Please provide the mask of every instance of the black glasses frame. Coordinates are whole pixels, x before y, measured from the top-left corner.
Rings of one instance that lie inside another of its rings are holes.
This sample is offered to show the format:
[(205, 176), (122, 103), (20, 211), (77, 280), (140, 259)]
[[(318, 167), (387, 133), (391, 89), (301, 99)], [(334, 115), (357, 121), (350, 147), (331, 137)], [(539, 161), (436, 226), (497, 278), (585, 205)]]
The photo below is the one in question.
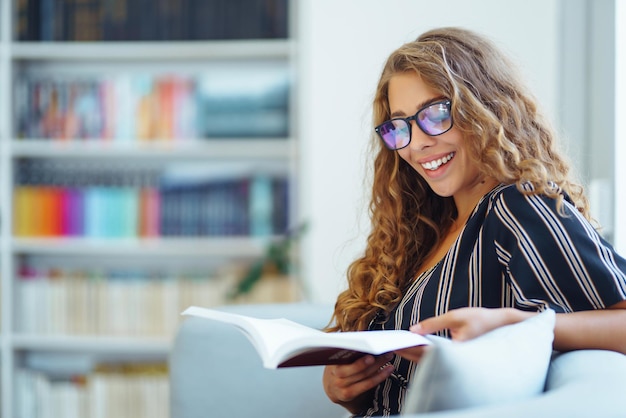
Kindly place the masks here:
[[(394, 118), (386, 121), (374, 128), (376, 132), (388, 149), (397, 150), (404, 148), (410, 144), (412, 135), (412, 126), (411, 121), (414, 120), (421, 131), (430, 136), (437, 136), (446, 133), (452, 128), (453, 124), (451, 113), (451, 102), (449, 99), (437, 101), (428, 104), (421, 108), (412, 116), (404, 118)], [(440, 132), (433, 134), (427, 131), (420, 123), (419, 115), (431, 107), (443, 104), (447, 107), (450, 114), (450, 126)], [(382, 133), (380, 131), (382, 127), (397, 120), (402, 120), (407, 124), (409, 133), (409, 139), (406, 145), (396, 148), (389, 145), (385, 140)]]

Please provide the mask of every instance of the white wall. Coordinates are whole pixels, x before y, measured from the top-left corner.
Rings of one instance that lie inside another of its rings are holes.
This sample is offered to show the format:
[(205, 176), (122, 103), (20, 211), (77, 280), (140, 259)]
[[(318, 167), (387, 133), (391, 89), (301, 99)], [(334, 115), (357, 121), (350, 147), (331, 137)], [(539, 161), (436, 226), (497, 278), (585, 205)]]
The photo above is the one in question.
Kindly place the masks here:
[(371, 135), (370, 103), (383, 62), (391, 51), (428, 29), (439, 26), (463, 26), (486, 34), (508, 51), (521, 66), (535, 92), (551, 115), (556, 115), (558, 92), (559, 0), (520, 0), (516, 1), (486, 0), (450, 0), (443, 2), (408, 0), (299, 0), (298, 5), (297, 33), (300, 58), (299, 69), (299, 130), (301, 134), (301, 184), (300, 213), (311, 225), (303, 244), (302, 271), (313, 301), (332, 302), (345, 285), (345, 274), (348, 264), (363, 250), (368, 230), (367, 204), (368, 194), (364, 181), (368, 159), (366, 152)]
[(620, 254), (626, 255), (626, 220), (623, 215), (626, 214), (626, 165), (623, 163), (626, 159), (626, 118), (623, 117), (626, 112), (626, 7), (625, 1), (616, 1), (616, 19), (615, 23), (616, 33), (616, 43), (615, 47), (616, 59), (616, 87), (615, 91), (616, 103), (615, 116), (616, 114), (615, 141), (615, 178), (614, 182), (615, 196), (615, 218), (614, 222), (615, 234), (615, 247)]

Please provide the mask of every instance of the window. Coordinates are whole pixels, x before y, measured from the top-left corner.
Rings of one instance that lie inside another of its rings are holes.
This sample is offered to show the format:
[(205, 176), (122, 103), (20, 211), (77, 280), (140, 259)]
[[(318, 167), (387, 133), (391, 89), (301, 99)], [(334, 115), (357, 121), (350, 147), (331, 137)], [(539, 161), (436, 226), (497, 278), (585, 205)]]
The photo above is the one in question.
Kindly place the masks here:
[(614, 175), (615, 193), (615, 247), (620, 254), (626, 255), (626, 220), (623, 215), (626, 211), (626, 170), (626, 165), (623, 163), (626, 159), (626, 118), (622, 117), (626, 111), (626, 27), (626, 4), (621, 1), (615, 1), (616, 13), (615, 30), (616, 34), (615, 51), (616, 56), (615, 63), (616, 84), (615, 97), (616, 104), (615, 111), (615, 171)]

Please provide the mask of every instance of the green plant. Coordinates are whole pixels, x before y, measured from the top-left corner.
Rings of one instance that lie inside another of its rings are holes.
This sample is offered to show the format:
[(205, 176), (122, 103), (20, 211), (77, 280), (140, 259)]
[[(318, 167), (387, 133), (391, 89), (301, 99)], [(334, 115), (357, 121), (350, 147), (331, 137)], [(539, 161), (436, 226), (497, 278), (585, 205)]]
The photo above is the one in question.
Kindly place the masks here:
[(291, 272), (293, 261), (291, 251), (292, 246), (303, 234), (307, 228), (307, 224), (303, 224), (289, 231), (280, 238), (269, 242), (262, 257), (254, 261), (247, 270), (245, 274), (233, 290), (228, 296), (231, 300), (248, 293), (252, 290), (254, 286), (263, 276), (267, 272), (271, 272), (285, 275)]

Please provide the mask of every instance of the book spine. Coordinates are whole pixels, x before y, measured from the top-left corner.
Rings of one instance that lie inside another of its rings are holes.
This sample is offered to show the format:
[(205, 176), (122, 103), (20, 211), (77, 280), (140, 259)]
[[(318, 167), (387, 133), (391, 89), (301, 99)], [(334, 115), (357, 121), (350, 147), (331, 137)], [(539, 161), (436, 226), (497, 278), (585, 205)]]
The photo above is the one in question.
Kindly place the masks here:
[(268, 236), (273, 233), (272, 222), (273, 200), (272, 181), (268, 176), (262, 175), (257, 175), (252, 180), (250, 188), (250, 204), (249, 208), (250, 212), (250, 235), (255, 236)]
[(132, 141), (135, 137), (135, 133), (136, 127), (135, 122), (136, 108), (136, 96), (133, 90), (133, 79), (131, 75), (124, 74), (116, 76), (111, 82), (111, 86), (113, 99), (110, 100), (114, 103), (107, 107), (107, 109), (115, 109), (112, 118), (115, 121), (115, 132), (112, 136), (119, 142)]
[(157, 237), (162, 234), (160, 230), (161, 206), (161, 196), (157, 186), (158, 180), (158, 176), (151, 172), (145, 172), (140, 175), (139, 205), (138, 211), (139, 215), (138, 224), (138, 233), (140, 237)]

